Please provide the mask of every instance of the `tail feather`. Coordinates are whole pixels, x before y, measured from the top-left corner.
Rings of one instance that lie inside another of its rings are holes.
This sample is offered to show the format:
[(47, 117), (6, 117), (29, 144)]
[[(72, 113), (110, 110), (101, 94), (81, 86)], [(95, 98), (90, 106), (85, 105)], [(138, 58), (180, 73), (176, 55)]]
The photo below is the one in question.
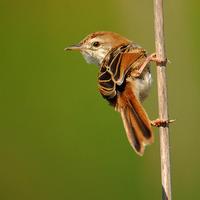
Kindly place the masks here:
[(153, 137), (150, 120), (149, 119), (146, 113), (141, 104), (133, 92), (131, 86), (127, 84), (125, 90), (118, 96), (117, 107), (118, 110), (121, 114), (122, 119), (126, 132), (129, 142), (133, 148), (139, 155), (143, 155), (144, 151), (146, 145), (153, 143)]
[(121, 115), (124, 125), (127, 137), (129, 142), (136, 152), (140, 154), (143, 154), (144, 150), (143, 151), (142, 146), (140, 140), (137, 135), (136, 135), (132, 124), (131, 123), (130, 118), (127, 114), (125, 110), (126, 109), (122, 109), (120, 113), (121, 113)]

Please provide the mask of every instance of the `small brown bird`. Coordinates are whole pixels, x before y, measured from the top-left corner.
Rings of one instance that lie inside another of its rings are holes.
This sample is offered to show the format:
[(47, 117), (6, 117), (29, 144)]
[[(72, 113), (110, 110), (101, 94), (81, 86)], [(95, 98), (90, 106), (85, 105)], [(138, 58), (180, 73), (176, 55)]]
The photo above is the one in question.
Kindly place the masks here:
[(145, 146), (153, 143), (154, 137), (153, 137), (151, 125), (158, 126), (162, 124), (161, 120), (150, 121), (148, 116), (141, 104), (142, 101), (148, 96), (152, 81), (149, 63), (151, 61), (157, 61), (155, 54), (147, 56), (145, 49), (116, 33), (110, 32), (94, 32), (86, 37), (78, 44), (65, 48), (65, 50), (71, 50), (80, 51), (87, 62), (98, 65), (99, 67), (98, 84), (101, 95), (119, 112), (120, 112), (127, 136), (129, 142), (138, 155), (143, 155)]

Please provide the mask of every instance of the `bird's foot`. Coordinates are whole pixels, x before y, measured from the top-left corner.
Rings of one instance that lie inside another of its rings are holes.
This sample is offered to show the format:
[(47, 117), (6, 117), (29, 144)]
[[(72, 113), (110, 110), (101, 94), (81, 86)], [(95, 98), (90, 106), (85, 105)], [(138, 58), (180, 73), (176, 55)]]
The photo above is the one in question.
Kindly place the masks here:
[(151, 121), (151, 125), (157, 127), (168, 127), (169, 123), (171, 123), (175, 121), (176, 120), (165, 120), (158, 119)]
[(147, 59), (149, 62), (152, 61), (156, 62), (156, 64), (161, 65), (165, 65), (169, 62), (170, 64), (170, 62), (167, 58), (163, 60), (157, 57), (156, 53), (154, 53), (150, 54), (147, 58)]
[(162, 60), (157, 57), (156, 53), (151, 53), (153, 54), (148, 55), (145, 60), (143, 64), (141, 65), (139, 69), (135, 69), (132, 73), (132, 76), (136, 78), (138, 78), (142, 73), (146, 67), (151, 61), (156, 62), (156, 64), (161, 65), (166, 65), (167, 62), (170, 62), (168, 59)]

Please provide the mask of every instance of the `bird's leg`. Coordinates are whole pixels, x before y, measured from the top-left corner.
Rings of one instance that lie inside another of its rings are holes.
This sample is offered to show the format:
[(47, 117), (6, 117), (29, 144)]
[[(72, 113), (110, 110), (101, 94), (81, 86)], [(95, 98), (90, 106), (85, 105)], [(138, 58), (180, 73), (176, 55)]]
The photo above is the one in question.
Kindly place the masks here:
[(157, 127), (168, 127), (169, 123), (171, 123), (175, 121), (176, 120), (165, 120), (158, 119), (151, 121), (151, 125)]
[(133, 73), (133, 75), (135, 78), (139, 77), (142, 73), (144, 69), (145, 69), (149, 62), (150, 63), (152, 61), (153, 61), (159, 64), (164, 65), (169, 61), (167, 59), (163, 60), (159, 60), (161, 59), (157, 58), (156, 53), (153, 53), (148, 56), (146, 58), (144, 62), (139, 69), (135, 69)]

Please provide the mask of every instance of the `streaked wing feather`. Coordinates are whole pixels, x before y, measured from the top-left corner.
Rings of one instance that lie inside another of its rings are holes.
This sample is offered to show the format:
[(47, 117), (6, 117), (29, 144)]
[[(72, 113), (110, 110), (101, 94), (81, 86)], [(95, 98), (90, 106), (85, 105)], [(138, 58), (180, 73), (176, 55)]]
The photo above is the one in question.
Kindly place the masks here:
[(113, 98), (116, 94), (116, 85), (120, 85), (122, 84), (127, 73), (130, 68), (134, 68), (138, 66), (141, 62), (139, 62), (139, 60), (144, 58), (145, 56), (145, 50), (141, 48), (133, 48), (133, 46), (124, 46), (126, 47), (121, 47), (116, 49), (115, 52), (113, 49), (110, 54), (110, 58), (107, 62), (103, 62), (103, 64), (100, 69), (99, 78), (98, 76), (99, 86), (99, 90), (103, 97), (108, 99)]

